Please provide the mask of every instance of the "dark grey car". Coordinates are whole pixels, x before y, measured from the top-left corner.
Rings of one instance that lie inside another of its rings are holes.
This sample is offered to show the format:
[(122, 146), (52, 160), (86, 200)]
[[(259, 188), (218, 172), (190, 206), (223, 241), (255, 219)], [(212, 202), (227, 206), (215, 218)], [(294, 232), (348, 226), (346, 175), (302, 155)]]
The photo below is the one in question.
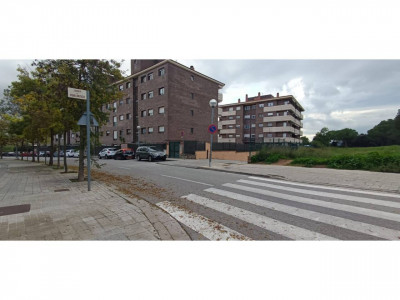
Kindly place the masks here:
[(145, 146), (140, 146), (142, 147), (138, 147), (136, 151), (136, 158), (139, 162), (142, 159), (148, 159), (150, 162), (156, 160), (166, 160), (166, 154), (164, 151), (160, 151), (153, 147)]

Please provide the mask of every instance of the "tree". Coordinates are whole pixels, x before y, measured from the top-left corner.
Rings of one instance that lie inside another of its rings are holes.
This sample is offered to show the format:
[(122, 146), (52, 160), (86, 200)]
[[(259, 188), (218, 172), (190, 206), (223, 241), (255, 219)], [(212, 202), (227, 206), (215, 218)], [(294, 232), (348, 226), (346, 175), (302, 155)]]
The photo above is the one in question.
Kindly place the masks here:
[(303, 136), (302, 135), (301, 140), (303, 145), (309, 145), (310, 143), (309, 139), (307, 138), (309, 137)]
[(396, 126), (395, 120), (391, 119), (387, 119), (389, 120), (382, 121), (377, 125), (368, 131), (368, 135), (377, 145), (382, 146), (398, 144), (400, 144), (400, 131)]
[(312, 144), (313, 146), (318, 147), (328, 147), (331, 139), (330, 133), (329, 135), (329, 130), (327, 127), (323, 127), (320, 132), (317, 132), (313, 139)]
[(338, 141), (342, 141), (344, 146), (345, 147), (352, 146), (352, 143), (358, 136), (359, 135), (357, 131), (353, 129), (347, 128), (344, 129), (335, 131), (330, 131), (329, 135), (331, 139)]

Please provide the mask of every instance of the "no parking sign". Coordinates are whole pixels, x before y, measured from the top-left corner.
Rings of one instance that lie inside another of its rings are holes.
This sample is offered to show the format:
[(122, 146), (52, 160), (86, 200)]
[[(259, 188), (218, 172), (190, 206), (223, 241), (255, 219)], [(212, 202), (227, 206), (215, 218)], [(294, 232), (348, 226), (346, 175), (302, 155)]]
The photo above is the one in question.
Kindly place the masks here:
[(209, 124), (208, 131), (210, 134), (213, 134), (217, 132), (217, 126), (215, 124), (211, 124), (210, 126)]

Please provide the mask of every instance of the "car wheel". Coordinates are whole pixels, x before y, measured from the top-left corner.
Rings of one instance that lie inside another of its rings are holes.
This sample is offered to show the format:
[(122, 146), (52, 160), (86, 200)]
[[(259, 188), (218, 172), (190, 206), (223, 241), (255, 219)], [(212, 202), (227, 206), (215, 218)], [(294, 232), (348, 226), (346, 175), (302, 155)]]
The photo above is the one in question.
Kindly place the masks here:
[(138, 154), (136, 158), (138, 162), (139, 161), (141, 160), (141, 159), (139, 155)]
[(151, 162), (155, 160), (154, 159), (150, 154), (148, 159), (150, 163)]
[(99, 154), (99, 159), (103, 159), (102, 158)]

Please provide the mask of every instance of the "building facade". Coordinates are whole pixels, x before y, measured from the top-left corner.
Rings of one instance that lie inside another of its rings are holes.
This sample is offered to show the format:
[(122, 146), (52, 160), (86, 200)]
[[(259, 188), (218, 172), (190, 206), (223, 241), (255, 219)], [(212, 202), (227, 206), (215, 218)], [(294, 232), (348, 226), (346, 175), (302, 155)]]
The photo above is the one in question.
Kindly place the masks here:
[(302, 129), (303, 125), (302, 121), (303, 117), (302, 113), (304, 110), (298, 101), (291, 95), (284, 96), (262, 95), (258, 92), (258, 96), (252, 97), (246, 96), (245, 102), (238, 101), (238, 103), (222, 105), (219, 106), (218, 111), (219, 120), (218, 125), (219, 132), (218, 137), (218, 142), (241, 143), (301, 143)]
[(103, 107), (103, 111), (109, 112), (109, 119), (106, 125), (102, 126), (99, 133), (101, 144), (106, 145), (137, 144), (139, 139), (140, 144), (157, 144), (186, 141), (205, 141), (210, 138), (207, 130), (210, 123), (211, 109), (208, 102), (212, 99), (218, 99), (221, 103), (223, 95), (218, 92), (225, 85), (220, 82), (196, 71), (193, 67), (187, 67), (172, 60), (131, 60), (131, 75), (116, 83), (124, 95), (122, 99), (117, 100)]

